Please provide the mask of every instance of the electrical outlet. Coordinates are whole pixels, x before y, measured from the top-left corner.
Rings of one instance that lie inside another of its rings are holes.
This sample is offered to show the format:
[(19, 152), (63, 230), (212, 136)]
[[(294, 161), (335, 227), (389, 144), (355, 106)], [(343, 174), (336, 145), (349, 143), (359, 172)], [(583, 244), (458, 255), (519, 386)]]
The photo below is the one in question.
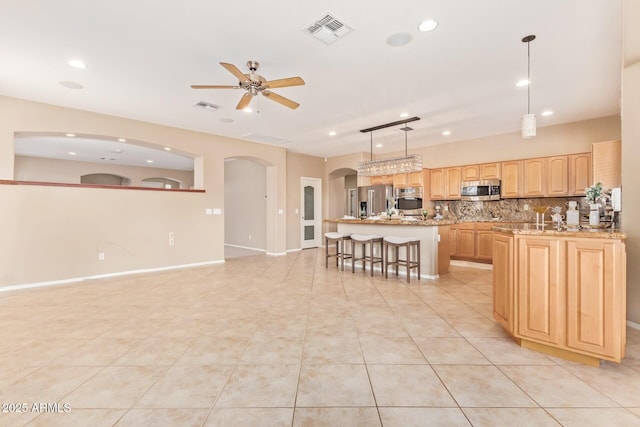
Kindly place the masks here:
[(174, 246), (175, 242), (174, 237), (174, 232), (169, 232), (169, 246)]
[(529, 206), (528, 204), (524, 204), (523, 209), (525, 211), (529, 211)]
[(251, 234), (250, 236), (249, 234), (248, 239), (251, 240), (252, 238)]
[(105, 253), (103, 252), (99, 252), (98, 256), (98, 260), (100, 261), (104, 261), (105, 259)]

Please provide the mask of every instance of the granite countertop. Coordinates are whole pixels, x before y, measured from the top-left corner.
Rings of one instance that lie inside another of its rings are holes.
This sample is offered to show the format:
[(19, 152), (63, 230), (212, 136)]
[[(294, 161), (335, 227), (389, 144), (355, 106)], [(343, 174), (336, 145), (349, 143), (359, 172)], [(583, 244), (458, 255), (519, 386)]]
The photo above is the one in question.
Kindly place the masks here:
[(428, 220), (418, 219), (413, 220), (399, 217), (398, 218), (388, 219), (382, 219), (384, 218), (376, 219), (370, 218), (366, 219), (352, 218), (342, 218), (325, 220), (326, 222), (348, 224), (364, 224), (387, 225), (421, 226), (439, 226), (456, 224), (457, 220), (449, 220), (441, 219), (443, 220), (427, 219)]
[(568, 230), (564, 228), (557, 230), (553, 225), (537, 226), (532, 223), (510, 223), (506, 224), (497, 224), (493, 229), (494, 231), (508, 233), (516, 235), (550, 236), (567, 237), (593, 238), (610, 239), (626, 239), (626, 234), (617, 229), (590, 228), (586, 225), (578, 230)]

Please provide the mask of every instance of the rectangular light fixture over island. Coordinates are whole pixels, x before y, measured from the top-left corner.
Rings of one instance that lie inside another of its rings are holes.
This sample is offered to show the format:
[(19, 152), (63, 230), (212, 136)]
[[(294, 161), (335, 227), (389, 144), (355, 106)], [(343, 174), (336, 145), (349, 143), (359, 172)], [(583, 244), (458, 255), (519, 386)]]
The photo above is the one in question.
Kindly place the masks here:
[[(407, 155), (407, 131), (414, 130), (405, 124), (411, 122), (421, 119), (417, 117), (410, 118), (398, 121), (361, 130), (359, 132), (370, 132), (371, 156), (371, 160), (367, 161), (358, 162), (358, 174), (364, 176), (393, 175), (391, 174), (418, 172), (422, 171), (422, 156), (416, 154), (412, 155)], [(406, 126), (399, 129), (405, 132), (405, 154), (404, 156), (373, 160), (373, 138), (372, 140), (373, 131), (402, 124)]]

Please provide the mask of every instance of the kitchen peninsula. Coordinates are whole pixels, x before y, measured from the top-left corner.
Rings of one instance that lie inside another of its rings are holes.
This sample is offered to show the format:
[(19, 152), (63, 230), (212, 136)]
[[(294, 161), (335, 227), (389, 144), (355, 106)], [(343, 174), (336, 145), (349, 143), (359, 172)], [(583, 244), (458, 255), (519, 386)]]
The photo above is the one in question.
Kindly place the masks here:
[(344, 233), (373, 234), (384, 236), (417, 237), (421, 241), (421, 278), (434, 279), (448, 272), (450, 256), (448, 242), (449, 225), (455, 224), (455, 221), (430, 219), (424, 220), (395, 218), (391, 219), (354, 219), (342, 218), (326, 221), (337, 224), (337, 231)]
[(626, 269), (625, 234), (617, 231), (593, 230), (559, 231), (551, 227), (537, 227), (532, 224), (508, 224), (494, 227), (493, 266), (493, 305), (494, 317), (521, 346), (585, 364), (598, 366), (601, 359), (619, 363), (624, 356), (626, 340)]

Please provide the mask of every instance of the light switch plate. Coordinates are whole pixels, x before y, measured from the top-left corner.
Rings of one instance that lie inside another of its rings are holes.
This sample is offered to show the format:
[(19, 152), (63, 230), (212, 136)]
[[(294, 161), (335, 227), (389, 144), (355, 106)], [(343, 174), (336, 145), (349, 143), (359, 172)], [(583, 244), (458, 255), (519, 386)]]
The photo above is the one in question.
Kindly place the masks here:
[(213, 210), (213, 214), (216, 215), (221, 215), (221, 213), (222, 213), (220, 208), (214, 208)]

